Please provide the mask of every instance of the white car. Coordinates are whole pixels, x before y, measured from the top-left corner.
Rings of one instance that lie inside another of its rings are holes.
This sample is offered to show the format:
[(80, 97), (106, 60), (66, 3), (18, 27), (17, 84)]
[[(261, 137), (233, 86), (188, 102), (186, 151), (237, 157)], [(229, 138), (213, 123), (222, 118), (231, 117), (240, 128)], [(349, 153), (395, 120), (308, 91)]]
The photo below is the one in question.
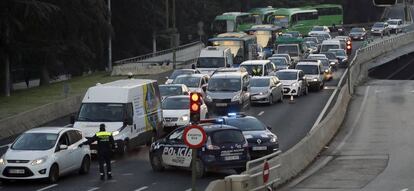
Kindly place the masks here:
[(210, 75), (204, 74), (186, 74), (184, 75), (180, 75), (175, 78), (172, 83), (173, 84), (182, 84), (186, 85), (191, 92), (196, 92), (200, 93), (204, 98), (205, 96), (205, 92), (208, 84), (209, 76)]
[(162, 85), (159, 85), (159, 89), (162, 100), (169, 96), (184, 95), (190, 95), (190, 91), (186, 85), (182, 84), (166, 84)]
[(402, 19), (390, 19), (386, 22), (389, 24), (389, 29), (390, 27), (391, 32), (395, 32), (396, 34), (402, 32), (403, 32), (403, 23)]
[(326, 26), (314, 26), (308, 34), (310, 36), (314, 36), (318, 35), (322, 33), (330, 33), (330, 29)]
[(18, 137), (6, 152), (0, 159), (0, 179), (4, 182), (11, 180), (42, 179), (46, 179), (52, 183), (56, 182), (62, 175), (75, 171), (77, 171), (82, 174), (88, 173), (90, 168), (91, 158), (89, 146), (80, 147), (78, 146), (86, 140), (80, 131), (72, 128), (52, 127), (43, 127), (29, 130)]
[(301, 70), (292, 69), (288, 69), (286, 70), (281, 70), (277, 72), (276, 71), (276, 75), (279, 79), (283, 86), (284, 95), (285, 95), (292, 96), (290, 95), (296, 96), (307, 95), (308, 93), (308, 82), (304, 77), (305, 73)]
[[(178, 127), (186, 125), (188, 125), (190, 121), (190, 96), (188, 95), (181, 95), (177, 96), (170, 96), (165, 98), (162, 102), (162, 106), (164, 122), (164, 128), (169, 130)], [(200, 119), (206, 119), (208, 116), (208, 110), (207, 106), (204, 102), (202, 98), (201, 100), (200, 113)]]

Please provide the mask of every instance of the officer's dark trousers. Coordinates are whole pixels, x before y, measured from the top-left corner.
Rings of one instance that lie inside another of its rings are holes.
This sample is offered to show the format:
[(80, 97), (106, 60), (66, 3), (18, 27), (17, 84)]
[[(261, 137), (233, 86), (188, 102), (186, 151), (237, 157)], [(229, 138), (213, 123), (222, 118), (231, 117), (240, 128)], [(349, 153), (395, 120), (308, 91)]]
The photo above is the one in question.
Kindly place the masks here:
[(100, 175), (104, 175), (105, 174), (104, 169), (104, 163), (106, 163), (107, 169), (107, 173), (108, 175), (111, 174), (111, 159), (110, 154), (102, 153), (104, 154), (98, 154), (99, 166)]

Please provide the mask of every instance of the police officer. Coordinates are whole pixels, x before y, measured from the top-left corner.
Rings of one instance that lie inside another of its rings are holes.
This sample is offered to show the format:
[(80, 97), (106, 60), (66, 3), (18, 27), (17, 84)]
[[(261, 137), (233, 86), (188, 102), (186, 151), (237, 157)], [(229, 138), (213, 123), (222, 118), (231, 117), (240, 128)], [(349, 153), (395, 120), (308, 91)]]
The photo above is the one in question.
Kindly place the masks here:
[(106, 163), (107, 169), (107, 175), (108, 179), (112, 179), (111, 168), (111, 162), (110, 157), (111, 159), (112, 148), (116, 148), (112, 134), (113, 133), (107, 132), (106, 132), (104, 124), (100, 124), (100, 131), (98, 132), (90, 139), (81, 144), (80, 147), (84, 144), (88, 144), (89, 145), (94, 142), (97, 141), (97, 152), (99, 163), (100, 176), (101, 180), (105, 180), (104, 163)]
[(256, 66), (257, 67), (253, 68), (252, 74), (254, 74), (251, 76), (261, 76), (262, 72), (260, 67)]

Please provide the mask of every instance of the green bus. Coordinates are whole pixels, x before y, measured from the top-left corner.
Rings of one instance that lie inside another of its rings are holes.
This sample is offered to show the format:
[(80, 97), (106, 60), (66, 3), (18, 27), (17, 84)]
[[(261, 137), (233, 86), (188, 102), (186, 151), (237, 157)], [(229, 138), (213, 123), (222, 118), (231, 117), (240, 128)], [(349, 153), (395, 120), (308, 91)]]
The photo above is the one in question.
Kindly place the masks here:
[(343, 10), (342, 5), (338, 4), (321, 4), (317, 5), (304, 7), (304, 9), (316, 9), (318, 12), (319, 19), (318, 20), (318, 25), (324, 26), (328, 26), (329, 27), (333, 25), (342, 25), (343, 23)]
[(246, 30), (251, 28), (256, 22), (255, 18), (251, 13), (235, 12), (227, 12), (229, 13), (224, 13), (221, 15), (216, 16), (212, 24), (212, 31), (215, 35), (224, 33), (229, 32), (242, 32)]
[(220, 34), (213, 38), (209, 39), (209, 45), (214, 46), (220, 46), (230, 48), (231, 52), (233, 55), (233, 64), (237, 66), (243, 62), (243, 61), (256, 59), (258, 55), (257, 50), (257, 44), (256, 37), (252, 35), (247, 35), (246, 33), (242, 32), (229, 32), (231, 33), (226, 33)]
[(271, 23), (277, 26), (284, 28), (285, 30), (294, 31), (298, 31), (303, 35), (307, 35), (309, 31), (314, 27), (312, 26), (318, 25), (318, 13), (316, 9), (291, 8), (284, 8), (280, 9), (277, 9), (270, 20)]
[(249, 11), (249, 12), (253, 14), (253, 15), (256, 19), (256, 23), (259, 24), (268, 24), (273, 14), (276, 10), (275, 8), (270, 7), (267, 7), (263, 8), (254, 8)]

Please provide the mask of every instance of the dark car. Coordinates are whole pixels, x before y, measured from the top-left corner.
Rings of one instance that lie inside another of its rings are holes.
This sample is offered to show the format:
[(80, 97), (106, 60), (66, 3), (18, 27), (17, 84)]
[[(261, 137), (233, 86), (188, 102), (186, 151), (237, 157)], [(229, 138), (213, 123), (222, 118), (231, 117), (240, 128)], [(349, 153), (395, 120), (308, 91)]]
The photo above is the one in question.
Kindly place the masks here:
[(270, 127), (268, 127), (255, 117), (251, 116), (247, 116), (243, 114), (231, 113), (227, 116), (222, 118), (222, 123), (228, 125), (236, 127), (243, 131), (244, 136), (248, 143), (249, 151), (251, 158), (258, 158), (270, 154), (279, 150), (279, 143), (278, 138), (275, 134), (270, 131)]
[(365, 28), (357, 27), (358, 28), (353, 28), (350, 30), (349, 37), (353, 40), (365, 40), (367, 36), (367, 32), (366, 32)]
[[(199, 125), (205, 130), (207, 137), (206, 143), (197, 151), (196, 170), (197, 177), (203, 177), (207, 171), (225, 169), (234, 169), (238, 174), (245, 170), (245, 166), (250, 157), (248, 150), (248, 144), (241, 130), (235, 127), (219, 124), (206, 123)], [(185, 127), (180, 127), (175, 130), (162, 139), (156, 141), (152, 144), (149, 153), (150, 161), (153, 171), (163, 171), (167, 166), (189, 169), (191, 168), (192, 155), (192, 149), (186, 146), (182, 138)]]

